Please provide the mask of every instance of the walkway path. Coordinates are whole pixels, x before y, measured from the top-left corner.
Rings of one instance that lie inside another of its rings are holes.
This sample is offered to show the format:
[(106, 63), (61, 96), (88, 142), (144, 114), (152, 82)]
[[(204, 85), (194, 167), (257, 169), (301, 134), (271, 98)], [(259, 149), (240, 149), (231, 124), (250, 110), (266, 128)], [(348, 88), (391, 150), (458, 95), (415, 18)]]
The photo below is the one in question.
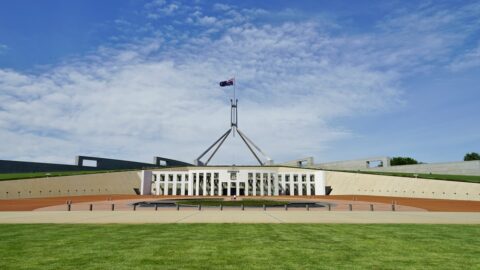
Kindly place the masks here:
[(211, 209), (199, 211), (192, 209), (177, 211), (173, 210), (153, 211), (81, 211), (74, 211), (70, 212), (64, 211), (0, 212), (0, 223), (117, 223), (396, 223), (439, 224), (480, 224), (480, 213), (430, 212), (370, 212), (366, 211), (350, 212), (297, 211), (267, 210), (255, 209), (244, 211), (232, 209), (221, 211)]

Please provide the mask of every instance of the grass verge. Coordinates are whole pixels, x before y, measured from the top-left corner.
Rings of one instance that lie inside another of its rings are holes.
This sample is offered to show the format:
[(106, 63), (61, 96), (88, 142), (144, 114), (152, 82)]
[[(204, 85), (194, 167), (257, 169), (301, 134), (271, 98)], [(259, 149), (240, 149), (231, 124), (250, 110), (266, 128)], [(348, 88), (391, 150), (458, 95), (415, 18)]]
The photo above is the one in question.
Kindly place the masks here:
[(154, 224), (132, 225), (59, 225), (48, 224), (24, 225), (0, 225), (0, 269), (183, 269), (478, 269), (480, 258), (478, 254), (480, 243), (480, 226), (470, 225), (380, 225), (316, 224)]

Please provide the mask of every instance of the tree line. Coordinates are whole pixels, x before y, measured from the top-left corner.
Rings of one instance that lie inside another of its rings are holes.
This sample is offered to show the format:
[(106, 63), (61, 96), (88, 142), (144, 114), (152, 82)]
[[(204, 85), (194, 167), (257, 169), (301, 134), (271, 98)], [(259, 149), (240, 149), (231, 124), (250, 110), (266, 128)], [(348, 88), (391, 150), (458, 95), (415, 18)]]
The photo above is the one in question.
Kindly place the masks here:
[[(409, 157), (392, 157), (390, 161), (390, 165), (393, 166), (403, 165), (420, 164), (422, 163), (413, 158)], [(466, 153), (464, 157), (464, 161), (480, 160), (480, 154), (479, 154), (476, 152), (472, 152), (470, 153)]]

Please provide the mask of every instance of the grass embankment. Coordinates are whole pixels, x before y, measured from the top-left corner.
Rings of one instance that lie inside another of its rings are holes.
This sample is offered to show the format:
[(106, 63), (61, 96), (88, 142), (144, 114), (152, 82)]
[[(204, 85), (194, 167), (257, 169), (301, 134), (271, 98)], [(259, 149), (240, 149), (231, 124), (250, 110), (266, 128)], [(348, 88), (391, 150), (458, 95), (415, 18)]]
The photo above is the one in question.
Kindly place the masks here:
[(356, 173), (367, 174), (380, 175), (393, 176), (404, 177), (419, 178), (426, 179), (439, 180), (456, 181), (463, 182), (480, 183), (480, 176), (468, 175), (455, 175), (437, 174), (433, 174), (411, 173), (389, 172), (366, 171), (357, 171), (341, 170), (337, 171), (343, 172)]
[(99, 170), (97, 171), (76, 171), (54, 172), (45, 172), (23, 173), (1, 173), (0, 176), (0, 181), (5, 180), (30, 179), (33, 178), (41, 178), (52, 177), (65, 176), (80, 175), (89, 174), (108, 173), (112, 172), (131, 171), (129, 170)]
[(188, 199), (186, 200), (178, 200), (176, 204), (185, 205), (191, 205), (214, 206), (221, 206), (219, 205), (228, 206), (239, 206), (244, 205), (245, 207), (250, 206), (264, 206), (262, 205), (269, 206), (282, 206), (289, 203), (285, 201), (263, 200), (246, 199), (242, 200), (232, 200), (226, 201), (222, 199)]
[(470, 225), (380, 225), (316, 224), (153, 224), (131, 225), (47, 225), (15, 225), (0, 225), (0, 269), (115, 269), (119, 270), (124, 269), (478, 269), (480, 262), (478, 251), (480, 244), (480, 226)]

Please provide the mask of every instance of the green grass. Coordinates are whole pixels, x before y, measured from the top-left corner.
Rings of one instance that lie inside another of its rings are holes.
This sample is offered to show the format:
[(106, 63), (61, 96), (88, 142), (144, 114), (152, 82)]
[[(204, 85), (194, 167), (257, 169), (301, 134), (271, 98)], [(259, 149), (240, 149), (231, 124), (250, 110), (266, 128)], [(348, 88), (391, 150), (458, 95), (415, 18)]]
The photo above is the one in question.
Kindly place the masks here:
[(46, 172), (24, 173), (4, 173), (0, 174), (0, 181), (5, 180), (13, 180), (21, 179), (40, 178), (51, 177), (66, 176), (79, 175), (90, 174), (107, 173), (112, 172), (127, 171), (129, 170), (100, 170), (96, 171), (76, 171), (54, 172)]
[(173, 269), (479, 269), (480, 226), (470, 225), (390, 225), (304, 224), (165, 224), (121, 225), (5, 225), (0, 225), (0, 269)]
[(245, 207), (250, 206), (282, 206), (289, 203), (285, 201), (263, 200), (257, 200), (251, 199), (237, 200), (225, 201), (222, 199), (187, 199), (185, 200), (178, 200), (176, 204), (185, 205), (191, 205), (214, 206), (221, 206), (219, 205), (228, 206), (240, 206), (243, 204)]
[(392, 176), (405, 177), (411, 177), (415, 178), (415, 177), (424, 179), (443, 180), (452, 181), (467, 182), (476, 183), (480, 183), (480, 176), (468, 175), (456, 175), (434, 174), (411, 173), (389, 172), (366, 171), (355, 171), (341, 170), (337, 170), (342, 172), (357, 173), (365, 174), (382, 175)]

